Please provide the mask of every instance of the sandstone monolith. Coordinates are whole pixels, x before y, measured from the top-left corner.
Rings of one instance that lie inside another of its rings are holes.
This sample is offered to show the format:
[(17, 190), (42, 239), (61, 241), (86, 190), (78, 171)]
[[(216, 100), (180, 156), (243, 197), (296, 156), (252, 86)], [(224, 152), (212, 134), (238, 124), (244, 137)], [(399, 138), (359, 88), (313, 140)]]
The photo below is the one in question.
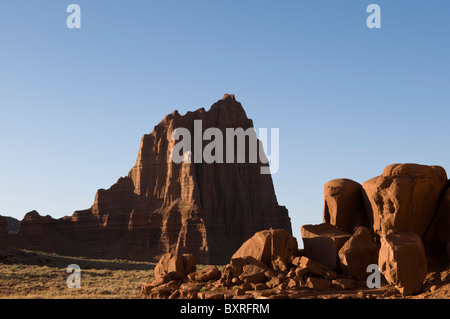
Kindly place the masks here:
[[(211, 141), (202, 139), (202, 134), (209, 129), (219, 130), (225, 139), (227, 129), (240, 129), (254, 133), (253, 123), (241, 105), (232, 94), (226, 94), (222, 99), (213, 104), (208, 111), (203, 108), (182, 115), (175, 111), (164, 118), (151, 133), (143, 136), (135, 164), (127, 176), (121, 178), (108, 189), (98, 189), (93, 205), (88, 209), (75, 212), (72, 216), (56, 219), (33, 212), (26, 215), (12, 244), (16, 247), (52, 252), (68, 255), (79, 255), (97, 258), (117, 258), (135, 260), (158, 261), (165, 252), (177, 255), (192, 253), (199, 264), (225, 264), (241, 245), (258, 231), (271, 228), (285, 230), (291, 235), (291, 225), (287, 209), (278, 204), (270, 174), (261, 174), (261, 169), (269, 166), (258, 156), (256, 162), (251, 162), (249, 156), (250, 145), (246, 142), (244, 154), (230, 153), (231, 163), (189, 161), (178, 163), (172, 160), (172, 152), (177, 141), (173, 138), (173, 133), (185, 128), (191, 135), (191, 153), (195, 154), (199, 147), (201, 152)], [(260, 155), (261, 142), (256, 140), (256, 152)], [(226, 139), (223, 145), (224, 160), (227, 155)], [(196, 142), (195, 133), (200, 133), (200, 144)], [(193, 130), (200, 121), (200, 132)], [(238, 155), (243, 159), (245, 163), (238, 163)]]

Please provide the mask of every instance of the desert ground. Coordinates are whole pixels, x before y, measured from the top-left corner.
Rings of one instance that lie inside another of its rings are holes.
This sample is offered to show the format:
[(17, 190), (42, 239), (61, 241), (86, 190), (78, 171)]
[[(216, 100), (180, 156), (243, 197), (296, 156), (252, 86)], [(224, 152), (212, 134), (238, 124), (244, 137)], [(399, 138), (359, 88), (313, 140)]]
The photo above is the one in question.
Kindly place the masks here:
[[(153, 270), (156, 264), (148, 262), (137, 262), (122, 260), (107, 260), (89, 259), (82, 257), (71, 257), (48, 253), (25, 250), (9, 251), (0, 253), (0, 298), (5, 299), (138, 299), (146, 298), (141, 292), (142, 283), (151, 282), (154, 278)], [(332, 288), (324, 293), (306, 288), (283, 292), (283, 296), (289, 299), (298, 298), (305, 299), (312, 298), (335, 299), (360, 299), (387, 298), (391, 299), (404, 298), (392, 287), (383, 282), (382, 288), (376, 289), (369, 289), (360, 282), (355, 289), (344, 291)], [(428, 273), (424, 287), (420, 293), (406, 297), (413, 299), (450, 299), (450, 264), (439, 271), (432, 271)], [(69, 264), (78, 264), (81, 269), (81, 288), (68, 288), (66, 282), (70, 274), (65, 271)], [(258, 298), (264, 298), (264, 294), (260, 291), (249, 291), (245, 294)], [(197, 265), (197, 269), (202, 269), (208, 265)], [(229, 296), (233, 295), (233, 291), (229, 290)]]
[[(93, 298), (97, 299), (108, 298), (139, 298), (141, 284), (153, 276), (154, 263), (133, 262), (120, 260), (97, 260), (80, 257), (67, 257), (49, 253), (21, 250), (0, 259), (0, 298), (64, 298)], [(70, 274), (65, 271), (69, 264), (78, 264), (81, 269), (81, 288), (68, 288), (66, 281)]]

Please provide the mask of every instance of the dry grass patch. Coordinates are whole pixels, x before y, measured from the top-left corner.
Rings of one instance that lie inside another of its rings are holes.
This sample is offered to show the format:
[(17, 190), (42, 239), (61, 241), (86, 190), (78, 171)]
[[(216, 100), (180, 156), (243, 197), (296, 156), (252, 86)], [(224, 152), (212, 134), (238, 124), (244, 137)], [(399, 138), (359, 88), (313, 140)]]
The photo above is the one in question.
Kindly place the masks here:
[[(71, 257), (42, 252), (23, 250), (13, 250), (10, 255), (0, 257), (0, 299), (7, 299), (25, 298), (64, 299), (132, 299), (141, 298), (141, 283), (153, 281), (155, 263), (145, 262), (136, 262), (124, 260), (110, 260), (90, 259), (83, 257)], [(81, 271), (81, 288), (68, 288), (66, 282), (70, 274), (65, 271), (70, 264), (79, 264)], [(202, 269), (208, 265), (197, 265), (198, 270)], [(218, 266), (220, 270), (224, 266)]]
[[(84, 258), (66, 257), (47, 253), (26, 251), (22, 250), (12, 261), (17, 263), (0, 263), (0, 298), (79, 298), (99, 299), (104, 298), (118, 298), (122, 299), (139, 298), (141, 283), (153, 280), (153, 269), (156, 263), (135, 262), (120, 260), (96, 260)], [(81, 288), (75, 289), (68, 288), (66, 282), (70, 274), (65, 271), (69, 264), (78, 264), (81, 269)]]

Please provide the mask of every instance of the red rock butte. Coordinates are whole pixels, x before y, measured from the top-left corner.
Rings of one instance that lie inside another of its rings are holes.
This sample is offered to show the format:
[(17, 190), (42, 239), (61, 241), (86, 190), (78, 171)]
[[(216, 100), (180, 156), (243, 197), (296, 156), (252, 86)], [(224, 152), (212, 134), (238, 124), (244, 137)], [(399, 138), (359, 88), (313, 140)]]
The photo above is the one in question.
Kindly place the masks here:
[(193, 133), (194, 120), (202, 120), (203, 130), (213, 127), (220, 129), (225, 136), (225, 128), (253, 128), (252, 120), (248, 119), (242, 106), (233, 95), (226, 94), (222, 99), (213, 104), (209, 111), (201, 109), (181, 115), (176, 111), (168, 115), (154, 128), (153, 132), (142, 137), (136, 162), (127, 176), (121, 178), (107, 190), (99, 189), (91, 208), (75, 212), (72, 216), (55, 219), (49, 216), (42, 216), (34, 211), (26, 214), (17, 233), (8, 235), (8, 246), (75, 256), (112, 259), (116, 258), (143, 261), (156, 261), (165, 253), (181, 254), (192, 253), (198, 263), (211, 264), (226, 264), (239, 246), (258, 231), (271, 228), (284, 229), (292, 233), (290, 219), (286, 208), (278, 204), (270, 174), (260, 174), (261, 163), (235, 163), (174, 163), (171, 159), (171, 152), (176, 141), (172, 139), (172, 131), (183, 126)]

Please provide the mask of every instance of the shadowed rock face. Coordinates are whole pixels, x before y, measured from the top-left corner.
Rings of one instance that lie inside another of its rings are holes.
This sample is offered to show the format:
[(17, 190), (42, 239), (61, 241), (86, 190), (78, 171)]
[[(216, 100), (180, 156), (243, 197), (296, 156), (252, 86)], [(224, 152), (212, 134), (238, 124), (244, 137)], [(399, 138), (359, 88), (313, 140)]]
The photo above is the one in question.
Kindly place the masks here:
[[(432, 242), (437, 240), (440, 244), (449, 245), (450, 243), (450, 190), (449, 186), (450, 184), (450, 180), (447, 184), (447, 188), (444, 195), (440, 201), (436, 215), (434, 220), (430, 228), (427, 232), (426, 237), (426, 242)], [(450, 258), (450, 253), (448, 253), (448, 254)]]
[[(43, 217), (36, 212), (27, 213), (13, 242), (15, 246), (67, 254), (101, 258), (121, 258), (135, 260), (158, 260), (162, 254), (170, 252), (176, 254), (192, 253), (199, 263), (226, 263), (237, 248), (257, 231), (270, 228), (287, 229), (291, 234), (291, 224), (286, 207), (278, 205), (270, 175), (259, 173), (263, 163), (248, 163), (248, 144), (245, 163), (193, 163), (175, 164), (171, 159), (171, 153), (176, 141), (171, 138), (175, 128), (186, 128), (192, 133), (191, 147), (194, 154), (194, 120), (202, 120), (202, 130), (212, 127), (220, 128), (224, 137), (224, 160), (226, 155), (225, 146), (225, 128), (253, 128), (252, 120), (248, 119), (242, 105), (231, 95), (225, 95), (223, 99), (215, 103), (208, 112), (202, 108), (182, 116), (176, 111), (164, 118), (151, 133), (142, 138), (136, 163), (127, 176), (122, 178), (108, 190), (100, 189), (96, 194), (94, 203), (90, 209), (75, 212), (72, 216), (56, 220), (48, 216)], [(211, 142), (203, 140), (203, 147)]]
[(362, 185), (349, 179), (334, 179), (325, 184), (324, 189), (324, 204), (323, 221), (331, 224), (343, 231), (350, 233), (352, 233), (357, 226), (367, 226), (367, 215), (365, 209)]
[(7, 227), (7, 221), (4, 217), (0, 216), (0, 249), (4, 248), (6, 245), (8, 232)]

